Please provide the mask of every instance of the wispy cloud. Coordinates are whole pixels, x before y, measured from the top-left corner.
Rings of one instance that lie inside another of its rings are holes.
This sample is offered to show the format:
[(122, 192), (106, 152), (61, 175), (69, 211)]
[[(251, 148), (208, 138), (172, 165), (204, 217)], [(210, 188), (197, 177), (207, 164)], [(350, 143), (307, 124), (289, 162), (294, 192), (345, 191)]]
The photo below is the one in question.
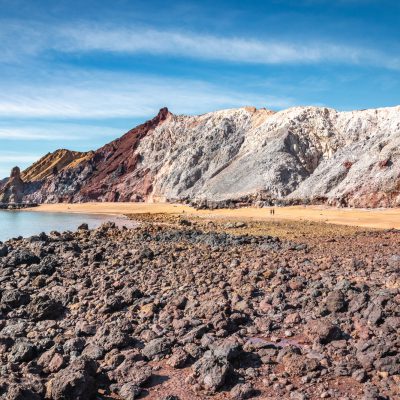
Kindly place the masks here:
[(102, 138), (105, 140), (108, 138), (113, 138), (120, 134), (120, 130), (113, 128), (95, 125), (89, 125), (85, 124), (81, 125), (69, 123), (64, 124), (56, 123), (50, 123), (42, 122), (33, 127), (30, 125), (21, 124), (13, 121), (12, 125), (10, 122), (6, 123), (2, 122), (0, 125), (0, 139), (3, 141), (17, 141), (36, 140), (53, 142), (51, 141), (68, 140), (69, 142), (76, 141), (86, 141), (91, 138)]
[[(293, 105), (293, 99), (252, 93), (240, 88), (236, 91), (222, 86), (196, 80), (153, 77), (132, 74), (110, 73), (91, 73), (90, 75), (83, 73), (83, 75), (75, 74), (63, 77), (50, 78), (44, 82), (28, 83), (13, 83), (12, 90), (3, 90), (0, 94), (0, 116), (11, 118), (21, 117), (26, 118), (75, 118), (84, 119), (94, 118), (98, 119), (107, 118), (140, 118), (152, 116), (163, 106), (168, 106), (172, 112), (178, 110), (178, 113), (193, 114), (201, 113), (216, 109), (252, 105), (273, 108), (283, 108)], [(14, 137), (22, 136), (27, 133), (14, 131)], [(42, 132), (33, 131), (30, 135), (43, 136)], [(3, 132), (3, 137), (7, 136), (7, 132)]]
[(8, 128), (0, 128), (0, 140), (24, 140), (28, 139), (33, 140), (56, 140), (68, 138), (68, 136), (61, 135), (48, 132), (42, 132), (39, 130), (35, 130), (28, 127), (26, 128), (15, 128), (12, 127)]
[(272, 65), (281, 64), (307, 64), (330, 63), (367, 65), (396, 70), (400, 69), (400, 58), (397, 53), (363, 46), (324, 40), (312, 40), (292, 41), (282, 40), (277, 37), (265, 39), (247, 37), (210, 35), (191, 31), (160, 30), (142, 26), (120, 27), (104, 24), (100, 26), (87, 22), (72, 26), (59, 26), (55, 27), (36, 24), (26, 25), (17, 21), (11, 22), (2, 23), (0, 30), (0, 45), (1, 53), (0, 60), (7, 61), (22, 57), (38, 55), (47, 51), (56, 51), (62, 53), (79, 53), (98, 52), (128, 54), (144, 54), (180, 57), (236, 63), (244, 63)]
[(207, 35), (190, 32), (163, 31), (151, 29), (101, 28), (83, 26), (77, 29), (65, 28), (60, 32), (63, 40), (56, 44), (63, 51), (75, 51), (79, 52), (98, 51), (135, 54), (142, 53), (188, 57), (200, 59), (216, 60), (240, 63), (269, 64), (309, 64), (325, 62), (331, 62), (349, 64), (355, 64), (366, 63), (394, 69), (400, 68), (400, 57), (387, 55), (373, 49), (347, 45), (343, 43), (335, 43), (323, 41), (291, 42), (275, 39), (263, 40), (241, 37), (226, 37)]
[(11, 162), (33, 162), (39, 159), (42, 155), (32, 154), (23, 154), (15, 152), (5, 152), (7, 153), (0, 152), (0, 164), (8, 164)]

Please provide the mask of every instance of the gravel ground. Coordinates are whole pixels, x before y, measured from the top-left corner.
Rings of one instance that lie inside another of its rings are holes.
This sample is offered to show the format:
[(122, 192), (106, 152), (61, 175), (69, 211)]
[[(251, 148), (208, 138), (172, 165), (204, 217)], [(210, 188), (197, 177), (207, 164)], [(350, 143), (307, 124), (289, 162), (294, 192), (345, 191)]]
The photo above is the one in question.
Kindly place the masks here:
[(59, 400), (110, 399), (243, 399), (398, 399), (400, 395), (400, 239), (399, 231), (365, 231), (313, 224), (296, 236), (296, 226), (288, 226), (280, 238), (264, 234), (261, 226), (238, 221), (228, 222), (191, 221), (182, 219), (162, 221), (159, 217), (157, 221), (144, 221), (135, 229), (118, 228), (110, 222), (92, 231), (83, 225), (77, 232), (43, 234), (25, 239), (14, 239), (0, 245), (0, 397), (13, 400), (48, 399)]

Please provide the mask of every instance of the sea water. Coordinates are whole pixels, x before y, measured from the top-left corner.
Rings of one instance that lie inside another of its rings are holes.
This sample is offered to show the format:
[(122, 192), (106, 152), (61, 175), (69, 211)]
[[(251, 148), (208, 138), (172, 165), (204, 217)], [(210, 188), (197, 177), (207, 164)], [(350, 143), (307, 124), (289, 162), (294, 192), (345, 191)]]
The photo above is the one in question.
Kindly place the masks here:
[(103, 223), (114, 218), (102, 215), (86, 214), (59, 213), (22, 211), (10, 211), (0, 210), (0, 241), (4, 241), (8, 239), (20, 236), (26, 237), (38, 234), (42, 232), (48, 233), (54, 230), (60, 232), (68, 230), (74, 231), (81, 223), (87, 223), (90, 228), (96, 228)]

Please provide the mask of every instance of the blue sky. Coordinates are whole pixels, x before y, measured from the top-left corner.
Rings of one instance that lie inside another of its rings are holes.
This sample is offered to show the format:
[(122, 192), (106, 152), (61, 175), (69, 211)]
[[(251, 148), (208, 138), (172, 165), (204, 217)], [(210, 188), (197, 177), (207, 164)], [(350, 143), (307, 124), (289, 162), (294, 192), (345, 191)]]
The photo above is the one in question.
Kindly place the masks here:
[(196, 114), (218, 109), (251, 105), (277, 110), (298, 105), (322, 105), (345, 110), (400, 105), (400, 3), (396, 0), (296, 0), (202, 1), (68, 0), (0, 0), (0, 176), (6, 176), (13, 165), (25, 167), (44, 154), (59, 148), (78, 150), (95, 149), (157, 113), (159, 108), (166, 106), (175, 114)]

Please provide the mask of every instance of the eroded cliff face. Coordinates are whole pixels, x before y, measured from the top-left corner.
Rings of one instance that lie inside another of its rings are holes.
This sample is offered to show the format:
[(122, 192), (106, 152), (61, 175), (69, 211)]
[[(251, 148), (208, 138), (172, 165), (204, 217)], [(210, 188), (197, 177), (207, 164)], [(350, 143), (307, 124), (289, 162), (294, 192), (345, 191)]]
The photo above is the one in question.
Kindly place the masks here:
[(292, 192), (289, 198), (313, 198), (317, 196), (325, 196), (329, 204), (359, 207), (387, 207), (400, 205), (400, 107), (389, 108), (341, 113), (336, 113), (334, 120), (336, 136), (341, 135), (344, 140), (342, 144), (334, 149), (335, 150), (330, 157), (322, 159), (315, 171), (309, 178), (300, 184), (296, 191)]
[(138, 166), (141, 160), (141, 156), (137, 149), (141, 141), (159, 125), (163, 123), (173, 115), (164, 107), (155, 118), (129, 131), (120, 138), (87, 155), (84, 160), (69, 168), (65, 168), (58, 173), (42, 181), (39, 188), (24, 196), (31, 201), (38, 202), (72, 202), (95, 201), (142, 201), (147, 199), (152, 189), (152, 180)]
[(0, 190), (2, 190), (2, 189), (7, 182), (8, 180), (8, 178), (2, 178), (4, 179), (0, 179)]
[(74, 168), (92, 157), (93, 152), (83, 153), (64, 149), (60, 149), (52, 153), (48, 153), (21, 173), (18, 167), (13, 168), (10, 177), (0, 181), (0, 203), (20, 203), (24, 201), (30, 201), (38, 195), (47, 182), (57, 179), (57, 176), (63, 172)]
[(365, 207), (392, 206), (400, 205), (400, 107), (348, 112), (339, 112), (333, 109), (313, 107), (298, 107), (278, 112), (247, 107), (219, 111), (197, 116), (177, 116), (164, 109), (153, 119), (133, 129), (120, 138), (91, 153), (74, 165), (42, 179), (25, 193), (25, 199), (36, 202), (81, 201), (225, 201), (262, 193), (264, 197), (288, 201), (311, 201), (318, 199), (332, 204)]
[(94, 152), (86, 152), (88, 153), (72, 151), (65, 149), (61, 149), (47, 154), (28, 168), (22, 172), (21, 176), (24, 181), (29, 182), (35, 182), (40, 181), (57, 174), (62, 170), (75, 167), (78, 164), (91, 158)]

